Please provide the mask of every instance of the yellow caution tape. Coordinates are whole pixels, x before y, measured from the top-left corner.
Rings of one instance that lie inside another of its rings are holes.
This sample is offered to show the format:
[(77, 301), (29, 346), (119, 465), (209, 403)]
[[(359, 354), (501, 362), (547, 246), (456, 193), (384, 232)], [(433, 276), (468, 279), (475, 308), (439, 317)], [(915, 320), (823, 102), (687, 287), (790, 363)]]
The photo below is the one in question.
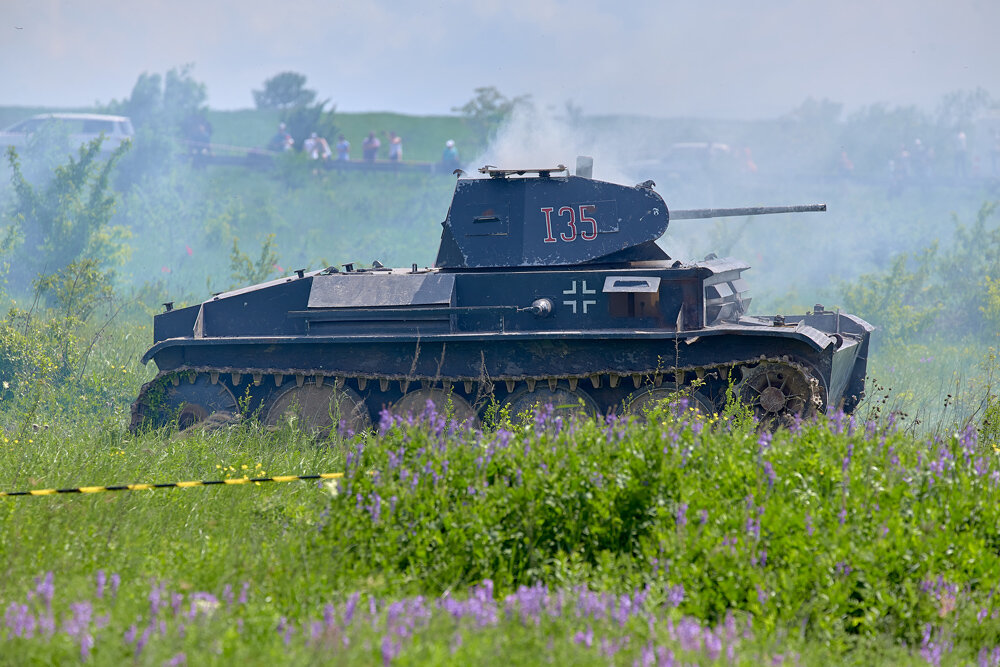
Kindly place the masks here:
[(219, 485), (242, 485), (255, 483), (304, 481), (342, 478), (344, 473), (323, 473), (311, 475), (291, 475), (267, 477), (193, 481), (186, 481), (163, 483), (141, 483), (122, 485), (100, 486), (89, 486), (55, 489), (40, 489), (11, 492), (0, 492), (0, 497), (37, 496), (46, 496), (58, 494), (90, 494), (117, 491), (132, 491), (174, 488), (188, 488)]

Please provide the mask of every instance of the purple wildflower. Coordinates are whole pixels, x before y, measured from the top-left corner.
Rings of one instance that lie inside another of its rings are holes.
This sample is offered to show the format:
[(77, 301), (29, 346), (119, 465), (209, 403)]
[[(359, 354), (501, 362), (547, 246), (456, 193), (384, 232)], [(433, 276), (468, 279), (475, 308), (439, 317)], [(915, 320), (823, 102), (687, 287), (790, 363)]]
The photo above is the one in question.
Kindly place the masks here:
[(763, 468), (766, 478), (767, 476), (769, 490), (773, 489), (776, 479), (776, 474), (772, 464), (770, 461), (765, 460), (763, 463)]
[(714, 662), (718, 660), (722, 650), (722, 639), (713, 631), (707, 629), (704, 633), (704, 640), (705, 650), (710, 660)]
[(685, 598), (685, 590), (683, 584), (677, 584), (668, 590), (667, 601), (671, 607), (679, 607)]
[(81, 661), (85, 662), (89, 658), (91, 650), (93, 649), (95, 641), (92, 635), (88, 633), (79, 638), (80, 644), (80, 655)]
[(387, 432), (394, 424), (394, 418), (392, 414), (387, 408), (383, 408), (380, 412), (379, 432), (383, 433)]
[(381, 511), (381, 500), (380, 496), (377, 492), (373, 492), (371, 499), (372, 499), (371, 504), (366, 507), (370, 514), (373, 523), (379, 523)]
[(926, 662), (937, 667), (941, 664), (943, 649), (942, 645), (938, 642), (932, 641), (932, 626), (928, 623), (925, 628), (919, 653)]
[(848, 442), (847, 453), (842, 462), (842, 471), (843, 475), (847, 476), (849, 467), (853, 457), (854, 449), (854, 445), (852, 441), (850, 444)]
[(401, 647), (399, 643), (393, 641), (390, 634), (386, 634), (383, 638), (381, 644), (381, 654), (383, 662), (383, 665), (389, 665), (399, 654)]
[(54, 576), (52, 571), (48, 571), (43, 577), (35, 578), (35, 582), (36, 586), (35, 591), (44, 602), (48, 608), (50, 606), (54, 595), (54, 585), (53, 580)]
[(676, 630), (677, 638), (681, 646), (682, 650), (690, 652), (700, 651), (701, 647), (701, 638), (702, 630), (699, 622), (695, 619), (688, 617), (684, 617), (679, 622)]
[(680, 503), (676, 510), (676, 525), (678, 529), (683, 529), (686, 525), (687, 521), (686, 514), (688, 507), (688, 503)]
[(242, 585), (239, 597), (237, 601), (240, 605), (245, 605), (247, 602), (247, 598), (250, 586), (249, 582), (244, 581)]
[(772, 441), (772, 436), (769, 431), (765, 430), (761, 434), (757, 442), (760, 454), (761, 453), (765, 452), (769, 447)]
[(348, 599), (345, 606), (344, 617), (344, 622), (345, 626), (350, 625), (352, 620), (360, 597), (360, 593), (353, 593)]
[(146, 626), (143, 631), (136, 644), (135, 650), (136, 658), (140, 655), (148, 643), (152, 633), (152, 626)]
[(35, 616), (31, 613), (27, 604), (12, 603), (9, 604), (5, 613), (5, 624), (7, 628), (13, 636), (29, 639), (33, 637), (36, 624)]
[(96, 574), (96, 592), (95, 597), (102, 600), (106, 583), (106, 573), (102, 570), (98, 570)]
[(163, 597), (165, 591), (165, 587), (163, 583), (158, 582), (153, 584), (147, 597), (150, 604), (150, 614), (152, 618), (155, 618), (158, 614), (160, 610), (165, 604)]
[(792, 423), (788, 430), (794, 435), (797, 435), (801, 433), (803, 420), (800, 414), (794, 414), (792, 418)]
[(282, 636), (283, 642), (287, 647), (291, 642), (292, 637), (295, 631), (294, 625), (288, 622), (288, 619), (283, 615), (279, 620), (277, 628), (276, 627), (278, 634)]
[(753, 540), (759, 540), (761, 529), (761, 517), (764, 508), (756, 506), (752, 498), (748, 496), (747, 500), (748, 510), (747, 518), (745, 526), (745, 530), (748, 536)]
[(988, 470), (988, 465), (983, 457), (976, 457), (974, 461), (974, 469), (977, 476), (981, 477), (985, 476), (985, 475)]

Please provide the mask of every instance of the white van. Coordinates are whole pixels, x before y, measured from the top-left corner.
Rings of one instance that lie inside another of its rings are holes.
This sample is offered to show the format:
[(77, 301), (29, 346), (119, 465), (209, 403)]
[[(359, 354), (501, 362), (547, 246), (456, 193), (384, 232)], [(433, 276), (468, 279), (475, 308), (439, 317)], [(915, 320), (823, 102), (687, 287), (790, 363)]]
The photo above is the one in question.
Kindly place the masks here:
[(20, 149), (26, 146), (31, 135), (47, 124), (60, 123), (68, 133), (71, 143), (75, 147), (93, 140), (103, 133), (105, 137), (101, 150), (109, 153), (122, 143), (134, 139), (134, 130), (129, 117), (86, 113), (48, 113), (34, 116), (0, 131), (0, 147), (13, 146)]

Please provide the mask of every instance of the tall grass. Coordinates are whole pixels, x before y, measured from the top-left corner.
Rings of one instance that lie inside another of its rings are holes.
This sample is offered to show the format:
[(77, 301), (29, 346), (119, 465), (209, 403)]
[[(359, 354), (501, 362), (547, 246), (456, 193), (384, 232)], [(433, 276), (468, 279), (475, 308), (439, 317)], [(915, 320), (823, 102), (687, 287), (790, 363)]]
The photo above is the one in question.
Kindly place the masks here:
[[(8, 611), (1, 634), (7, 647), (26, 662), (81, 655), (103, 664), (130, 658), (153, 664), (182, 654), (192, 662), (272, 655), (307, 662), (331, 655), (342, 661), (458, 662), (510, 653), (524, 660), (632, 661), (651, 651), (708, 663), (731, 653), (746, 665), (794, 653), (808, 663), (839, 655), (892, 664), (940, 654), (957, 664), (993, 650), (1000, 634), (993, 598), (998, 581), (1000, 474), (996, 439), (981, 439), (974, 428), (930, 441), (917, 440), (897, 429), (838, 416), (768, 436), (664, 406), (640, 421), (565, 421), (545, 411), (487, 433), (461, 430), (430, 410), (407, 423), (385, 418), (382, 436), (315, 444), (290, 428), (268, 434), (249, 424), (211, 433), (154, 432), (132, 437), (119, 430), (77, 428), (72, 439), (50, 428), (3, 441), (0, 460), (4, 488), (346, 470), (343, 482), (10, 499), (3, 503), (0, 554), (6, 567), (0, 599)], [(108, 589), (111, 573), (121, 582), (113, 596)]]

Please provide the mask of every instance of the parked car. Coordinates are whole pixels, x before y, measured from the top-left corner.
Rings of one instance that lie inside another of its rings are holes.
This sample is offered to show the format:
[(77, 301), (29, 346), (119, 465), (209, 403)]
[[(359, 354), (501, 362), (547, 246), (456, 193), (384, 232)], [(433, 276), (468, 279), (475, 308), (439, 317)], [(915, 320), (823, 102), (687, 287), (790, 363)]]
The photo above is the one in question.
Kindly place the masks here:
[(73, 146), (77, 146), (89, 142), (103, 134), (105, 139), (101, 150), (107, 152), (114, 150), (122, 143), (134, 139), (134, 130), (129, 117), (120, 116), (84, 113), (48, 113), (34, 116), (0, 131), (0, 147), (13, 146), (17, 148), (24, 148), (33, 134), (48, 125), (58, 123), (64, 127)]

